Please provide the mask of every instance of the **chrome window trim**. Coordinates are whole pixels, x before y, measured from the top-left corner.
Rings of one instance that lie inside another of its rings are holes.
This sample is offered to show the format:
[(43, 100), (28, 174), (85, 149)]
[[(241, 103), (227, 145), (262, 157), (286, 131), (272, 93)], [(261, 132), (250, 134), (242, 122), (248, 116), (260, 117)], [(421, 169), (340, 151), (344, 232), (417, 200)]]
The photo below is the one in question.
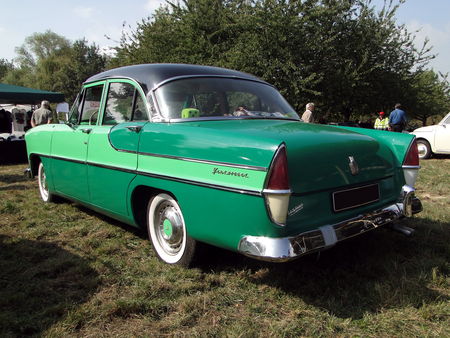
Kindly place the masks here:
[(190, 75), (185, 75), (177, 76), (170, 78), (164, 80), (155, 85), (151, 90), (153, 92), (155, 91), (162, 86), (170, 82), (171, 82), (184, 79), (197, 78), (224, 78), (242, 80), (248, 81), (255, 82), (267, 85), (271, 87), (275, 88), (274, 86), (264, 81), (255, 78), (255, 79), (248, 78), (237, 76), (228, 75), (204, 74), (192, 74)]
[(164, 120), (159, 122), (168, 122), (172, 123), (187, 122), (213, 121), (224, 120), (272, 120), (291, 121), (300, 122), (300, 120), (293, 118), (268, 117), (248, 116), (209, 116), (209, 117), (187, 118), (165, 119)]
[(183, 118), (172, 119), (164, 117), (161, 112), (156, 96), (155, 91), (164, 85), (171, 82), (184, 79), (201, 78), (214, 78), (231, 79), (248, 81), (258, 83), (272, 87), (276, 90), (276, 87), (271, 84), (256, 78), (255, 79), (251, 79), (243, 77), (227, 75), (201, 74), (196, 75), (192, 74), (193, 75), (186, 75), (173, 77), (165, 80), (157, 84), (151, 89), (147, 95), (148, 96), (150, 95), (153, 101), (158, 118), (153, 118), (151, 111), (149, 102), (147, 102), (148, 109), (150, 113), (150, 121), (156, 123), (158, 122), (173, 123), (194, 121), (229, 120), (252, 119), (276, 120), (301, 121), (300, 117), (296, 118), (256, 117), (247, 116), (247, 117), (218, 116), (214, 117), (194, 118), (181, 119)]

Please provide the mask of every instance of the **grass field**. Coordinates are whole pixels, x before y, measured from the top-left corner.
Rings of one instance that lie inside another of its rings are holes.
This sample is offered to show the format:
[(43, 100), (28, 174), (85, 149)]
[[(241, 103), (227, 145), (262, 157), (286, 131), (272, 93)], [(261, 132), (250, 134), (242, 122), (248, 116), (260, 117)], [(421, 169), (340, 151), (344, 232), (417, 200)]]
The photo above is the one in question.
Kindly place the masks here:
[(146, 234), (72, 203), (44, 204), (39, 199), (36, 181), (29, 181), (21, 174), (26, 165), (5, 165), (0, 167), (0, 337), (32, 335), (52, 337), (151, 336), (331, 336), (397, 337), (424, 336), (450, 337), (450, 161), (449, 157), (423, 161), (417, 187), (424, 206), (424, 211), (404, 224), (416, 229), (415, 235), (409, 238), (388, 229), (379, 229), (353, 240), (349, 240), (319, 255), (311, 255), (287, 264), (273, 264), (258, 262), (234, 253), (212, 248), (208, 250), (196, 268), (187, 270), (162, 264), (156, 259), (146, 238)]

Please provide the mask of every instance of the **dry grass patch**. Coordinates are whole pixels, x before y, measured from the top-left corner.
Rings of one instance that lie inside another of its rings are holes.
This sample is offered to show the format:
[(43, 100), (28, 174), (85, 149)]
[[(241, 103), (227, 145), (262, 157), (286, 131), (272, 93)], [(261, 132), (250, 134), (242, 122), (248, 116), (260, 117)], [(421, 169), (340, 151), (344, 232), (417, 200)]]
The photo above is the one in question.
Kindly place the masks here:
[(409, 239), (387, 229), (380, 229), (354, 240), (350, 240), (320, 254), (306, 257), (287, 264), (271, 264), (258, 262), (233, 253), (208, 247), (197, 267), (190, 270), (164, 265), (157, 260), (144, 233), (69, 202), (44, 205), (39, 199), (36, 183), (22, 177), (23, 165), (0, 166), (0, 335), (10, 337), (29, 335), (54, 337), (77, 336), (81, 337), (138, 336), (313, 336), (450, 336), (450, 209), (450, 159), (440, 158), (421, 162), (422, 168), (417, 186), (425, 211), (406, 223), (417, 230), (415, 236)]

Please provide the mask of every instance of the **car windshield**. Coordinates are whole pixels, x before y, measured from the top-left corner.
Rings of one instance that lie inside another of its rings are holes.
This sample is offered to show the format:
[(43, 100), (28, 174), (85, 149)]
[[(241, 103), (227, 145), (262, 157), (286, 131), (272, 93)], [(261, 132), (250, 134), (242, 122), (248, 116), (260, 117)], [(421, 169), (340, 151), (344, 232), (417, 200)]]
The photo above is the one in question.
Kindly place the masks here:
[(204, 77), (175, 80), (163, 85), (155, 91), (156, 100), (163, 118), (167, 119), (216, 118), (238, 118), (291, 119), (299, 120), (298, 115), (276, 89), (269, 85), (259, 82), (240, 79)]

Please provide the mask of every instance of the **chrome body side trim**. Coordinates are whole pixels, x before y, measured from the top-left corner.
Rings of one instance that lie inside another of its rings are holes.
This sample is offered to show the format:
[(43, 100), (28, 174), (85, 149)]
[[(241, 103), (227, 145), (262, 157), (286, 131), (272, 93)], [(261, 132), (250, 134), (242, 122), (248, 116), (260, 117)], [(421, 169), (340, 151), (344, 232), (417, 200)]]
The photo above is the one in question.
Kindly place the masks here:
[(188, 184), (209, 188), (219, 190), (248, 195), (261, 197), (263, 195), (261, 191), (257, 190), (250, 190), (213, 184), (176, 177), (147, 172), (133, 169), (129, 169), (125, 168), (102, 164), (93, 162), (83, 161), (62, 157), (58, 156), (54, 156), (37, 154), (39, 156), (75, 163), (107, 169), (112, 170), (150, 177), (159, 179), (163, 179)]
[(261, 197), (262, 195), (260, 191), (247, 190), (219, 185), (190, 180), (176, 177), (150, 173), (142, 171), (137, 171), (137, 174), (140, 175), (155, 178), (168, 180), (183, 183), (204, 187), (214, 189), (243, 194)]
[(402, 169), (420, 169), (421, 167), (420, 165), (414, 166), (416, 165), (402, 165)]
[(250, 257), (262, 260), (277, 262), (282, 262), (295, 259), (306, 254), (326, 249), (341, 241), (361, 234), (397, 220), (411, 213), (411, 215), (420, 212), (422, 208), (420, 200), (414, 196), (414, 188), (408, 186), (404, 186), (400, 198), (402, 202), (395, 203), (379, 210), (365, 214), (359, 216), (336, 224), (322, 226), (315, 230), (306, 232), (290, 237), (277, 238), (257, 236), (246, 236), (241, 239), (237, 248), (239, 252)]
[(239, 169), (244, 169), (267, 172), (267, 168), (259, 166), (243, 165), (217, 161), (206, 160), (191, 158), (177, 156), (171, 155), (167, 155), (152, 153), (142, 152), (138, 152), (138, 155), (157, 157), (164, 158), (173, 159), (190, 162), (198, 163), (215, 165), (222, 166), (231, 167)]
[(276, 190), (264, 189), (263, 192), (265, 194), (291, 194), (292, 192), (292, 190), (291, 189), (285, 190)]

